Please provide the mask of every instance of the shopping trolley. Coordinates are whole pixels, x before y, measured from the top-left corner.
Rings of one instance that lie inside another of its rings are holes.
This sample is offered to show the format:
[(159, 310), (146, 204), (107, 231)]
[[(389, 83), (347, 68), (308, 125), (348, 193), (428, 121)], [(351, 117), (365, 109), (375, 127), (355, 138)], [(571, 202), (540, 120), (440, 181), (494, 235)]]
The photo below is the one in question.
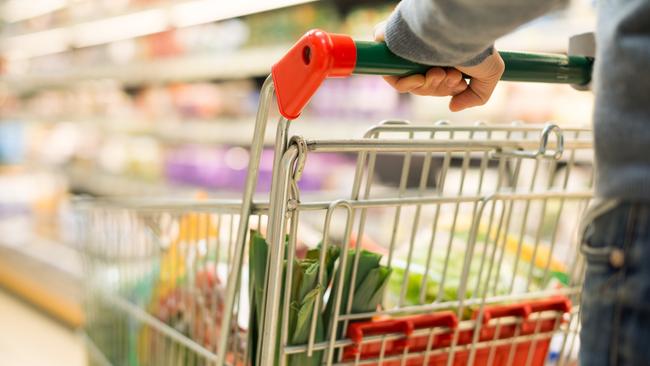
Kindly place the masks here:
[[(107, 200), (79, 203), (80, 238), (83, 245), (86, 281), (87, 337), (93, 361), (99, 364), (134, 365), (313, 365), (521, 365), (568, 364), (575, 360), (578, 346), (580, 288), (585, 265), (575, 242), (578, 221), (592, 194), (592, 137), (589, 128), (521, 124), (483, 125), (455, 125), (445, 121), (414, 125), (402, 120), (385, 120), (358, 139), (312, 140), (290, 135), (290, 125), (325, 78), (346, 76), (355, 73), (402, 75), (427, 69), (393, 55), (384, 44), (354, 41), (346, 36), (311, 30), (278, 62), (262, 87), (250, 153), (248, 176), (241, 201), (191, 200)], [(503, 52), (507, 80), (554, 82), (583, 85), (589, 83), (592, 60), (586, 57)], [(330, 199), (301, 196), (300, 179), (311, 155), (336, 152), (356, 157), (349, 195)], [(275, 94), (280, 112), (275, 141), (272, 183), (268, 201), (253, 201), (269, 110)], [(379, 182), (376, 171), (389, 164), (399, 179)]]

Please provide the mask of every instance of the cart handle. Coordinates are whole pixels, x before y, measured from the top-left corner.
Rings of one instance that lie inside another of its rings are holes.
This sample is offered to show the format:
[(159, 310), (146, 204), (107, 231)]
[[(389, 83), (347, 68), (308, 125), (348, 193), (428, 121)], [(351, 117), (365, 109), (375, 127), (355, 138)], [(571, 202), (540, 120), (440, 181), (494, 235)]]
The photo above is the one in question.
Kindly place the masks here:
[[(277, 62), (271, 68), (280, 112), (286, 119), (296, 119), (326, 77), (344, 77), (354, 74), (395, 75), (406, 75), (424, 73), (433, 66), (416, 63), (400, 57), (391, 52), (384, 42), (354, 41), (350, 36), (330, 33), (315, 29), (308, 32)], [(500, 80), (587, 85), (591, 79), (593, 59), (588, 57), (553, 54), (499, 51), (505, 63), (505, 72)]]

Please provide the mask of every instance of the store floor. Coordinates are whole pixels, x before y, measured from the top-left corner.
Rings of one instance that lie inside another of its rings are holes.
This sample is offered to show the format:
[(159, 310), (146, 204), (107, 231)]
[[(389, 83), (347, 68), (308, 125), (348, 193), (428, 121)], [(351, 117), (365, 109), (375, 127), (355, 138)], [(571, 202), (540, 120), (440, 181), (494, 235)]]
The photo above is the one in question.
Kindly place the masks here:
[(86, 364), (85, 352), (82, 339), (76, 332), (44, 314), (25, 302), (0, 289), (0, 364), (4, 366), (32, 366), (51, 365), (80, 366)]

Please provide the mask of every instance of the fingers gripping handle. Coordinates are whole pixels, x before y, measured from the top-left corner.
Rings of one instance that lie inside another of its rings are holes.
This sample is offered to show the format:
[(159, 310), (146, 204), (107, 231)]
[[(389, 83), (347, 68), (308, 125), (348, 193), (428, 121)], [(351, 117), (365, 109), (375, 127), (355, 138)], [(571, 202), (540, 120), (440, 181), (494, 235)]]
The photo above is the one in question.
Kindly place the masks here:
[[(347, 35), (333, 34), (318, 30), (312, 30), (305, 34), (289, 51), (283, 58), (273, 65), (272, 74), (277, 96), (280, 113), (288, 119), (296, 119), (304, 107), (326, 77), (345, 77), (353, 74), (394, 75), (406, 75), (426, 72), (432, 66), (420, 64), (404, 59), (392, 53), (384, 43), (361, 41), (355, 41)], [(501, 79), (507, 81), (521, 81), (586, 85), (591, 81), (593, 58), (555, 54), (515, 52), (503, 51), (499, 53), (505, 62), (505, 71)]]

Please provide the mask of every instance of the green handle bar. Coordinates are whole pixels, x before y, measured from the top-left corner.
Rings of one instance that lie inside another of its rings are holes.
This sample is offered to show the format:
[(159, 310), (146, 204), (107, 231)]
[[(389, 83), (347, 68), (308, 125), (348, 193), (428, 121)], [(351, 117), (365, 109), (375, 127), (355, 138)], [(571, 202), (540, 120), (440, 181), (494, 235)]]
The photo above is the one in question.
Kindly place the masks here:
[[(308, 32), (272, 67), (272, 75), (280, 113), (287, 119), (296, 119), (324, 80), (329, 77), (345, 77), (351, 74), (395, 75), (399, 76), (427, 72), (432, 66), (411, 62), (392, 53), (384, 43), (363, 41), (355, 41), (347, 35), (329, 33), (316, 29)], [(501, 80), (513, 81), (555, 83), (570, 84), (581, 89), (587, 87), (591, 80), (593, 58), (582, 56), (518, 52), (499, 52), (505, 63), (505, 70)]]
[[(579, 85), (587, 85), (591, 80), (593, 58), (578, 56), (570, 56), (558, 54), (532, 53), (524, 52), (501, 51), (499, 52), (505, 63), (505, 71), (501, 79), (507, 81), (519, 81), (572, 84)], [(420, 64), (401, 58), (390, 51), (384, 42), (355, 41), (357, 55), (354, 73), (359, 74), (390, 75), (404, 75), (424, 73), (433, 66)]]

